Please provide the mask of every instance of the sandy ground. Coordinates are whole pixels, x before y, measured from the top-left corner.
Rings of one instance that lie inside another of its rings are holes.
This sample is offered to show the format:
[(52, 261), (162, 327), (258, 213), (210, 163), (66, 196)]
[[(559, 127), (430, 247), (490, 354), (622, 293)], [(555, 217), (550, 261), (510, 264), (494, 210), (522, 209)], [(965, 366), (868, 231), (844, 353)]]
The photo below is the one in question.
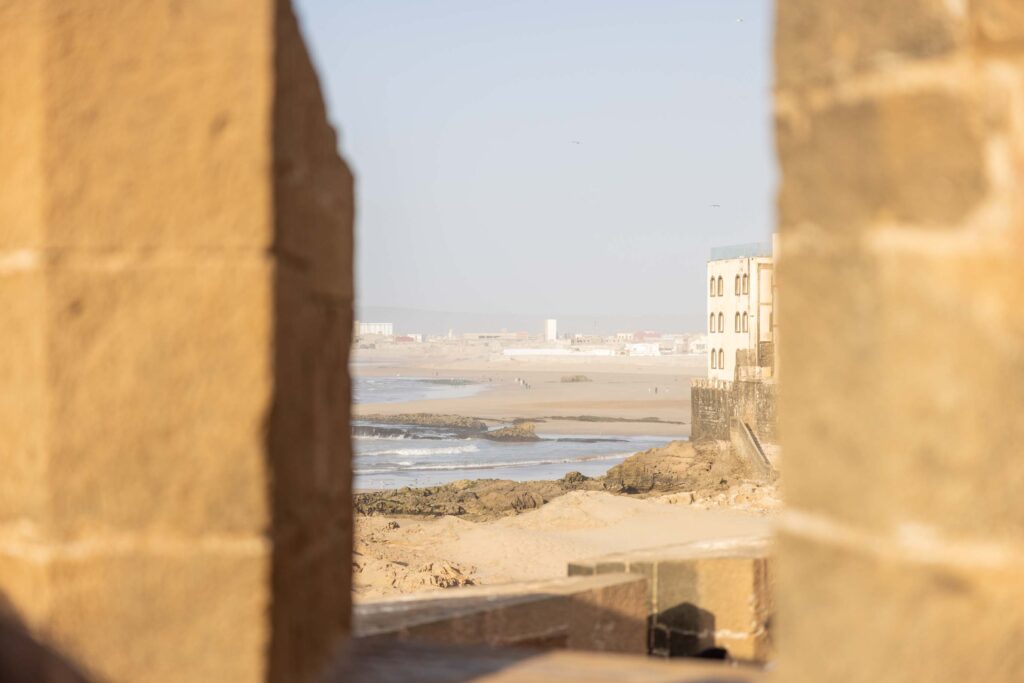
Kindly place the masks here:
[[(703, 356), (668, 356), (648, 358), (613, 357), (609, 358), (544, 358), (512, 359), (481, 348), (435, 349), (358, 351), (352, 368), (355, 375), (456, 378), (473, 380), (487, 385), (486, 389), (473, 397), (386, 404), (364, 404), (356, 407), (356, 415), (420, 412), (458, 414), (492, 420), (509, 420), (515, 418), (545, 418), (537, 430), (543, 433), (562, 434), (607, 434), (685, 437), (689, 434), (690, 410), (690, 378), (706, 375)], [(552, 421), (551, 416), (585, 416), (618, 419), (606, 422)], [(592, 382), (562, 383), (562, 376), (585, 374)], [(663, 423), (624, 421), (656, 417)], [(515, 381), (518, 377), (531, 387), (525, 388)]]
[(365, 598), (468, 584), (490, 584), (564, 576), (568, 562), (611, 553), (678, 543), (768, 535), (773, 518), (762, 504), (742, 504), (729, 507), (729, 500), (692, 504), (687, 496), (670, 495), (659, 498), (636, 499), (602, 492), (579, 491), (558, 498), (538, 510), (486, 522), (472, 522), (453, 517), (437, 519), (358, 517), (354, 583), (357, 596)]
[[(470, 584), (490, 584), (565, 576), (568, 562), (616, 552), (677, 543), (769, 534), (774, 501), (750, 503), (742, 493), (693, 503), (688, 494), (640, 499), (593, 491), (577, 491), (558, 498), (537, 510), (485, 522), (473, 522), (458, 518), (358, 517), (354, 583), (357, 597), (367, 598)], [(473, 397), (386, 404), (365, 404), (354, 407), (356, 415), (424, 412), (453, 414), (503, 422), (515, 418), (545, 419), (536, 426), (540, 433), (688, 436), (690, 427), (690, 378), (706, 375), (703, 356), (509, 359), (494, 349), (421, 344), (356, 352), (352, 369), (355, 375), (457, 378), (485, 383), (488, 388)], [(606, 421), (551, 420), (551, 416), (596, 416)], [(564, 383), (562, 376), (585, 374), (592, 382)], [(661, 422), (639, 422), (652, 416)], [(523, 388), (517, 378), (531, 386)]]

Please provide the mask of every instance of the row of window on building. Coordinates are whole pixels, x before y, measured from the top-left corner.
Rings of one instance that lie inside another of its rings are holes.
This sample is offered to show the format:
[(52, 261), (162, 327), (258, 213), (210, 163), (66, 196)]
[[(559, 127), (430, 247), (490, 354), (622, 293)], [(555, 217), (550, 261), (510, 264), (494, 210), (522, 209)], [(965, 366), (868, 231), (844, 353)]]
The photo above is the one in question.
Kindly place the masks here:
[[(709, 333), (721, 332), (725, 332), (725, 321), (724, 314), (720, 312), (717, 315), (713, 313), (709, 315)], [(748, 313), (735, 313), (735, 332), (747, 332), (749, 323)]]
[[(724, 280), (722, 276), (710, 278), (709, 285), (709, 293), (711, 297), (720, 296), (724, 296)], [(749, 294), (749, 279), (747, 274), (737, 275), (735, 279), (735, 295)]]
[(723, 349), (712, 349), (710, 352), (710, 363), (712, 369), (725, 369), (725, 355)]

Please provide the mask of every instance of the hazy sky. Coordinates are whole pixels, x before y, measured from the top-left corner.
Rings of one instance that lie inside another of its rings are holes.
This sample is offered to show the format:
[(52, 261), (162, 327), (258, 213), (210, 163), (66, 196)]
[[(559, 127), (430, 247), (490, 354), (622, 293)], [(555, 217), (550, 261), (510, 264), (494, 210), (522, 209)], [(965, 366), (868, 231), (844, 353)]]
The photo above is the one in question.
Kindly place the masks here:
[(297, 7), (324, 86), (331, 118), (340, 130), (341, 149), (357, 175), (357, 296), (363, 306), (400, 306), (449, 311), (516, 313), (683, 314), (697, 328), (703, 327), (705, 263), (709, 246), (767, 239), (772, 221), (775, 174), (770, 137), (770, 0), (297, 0)]

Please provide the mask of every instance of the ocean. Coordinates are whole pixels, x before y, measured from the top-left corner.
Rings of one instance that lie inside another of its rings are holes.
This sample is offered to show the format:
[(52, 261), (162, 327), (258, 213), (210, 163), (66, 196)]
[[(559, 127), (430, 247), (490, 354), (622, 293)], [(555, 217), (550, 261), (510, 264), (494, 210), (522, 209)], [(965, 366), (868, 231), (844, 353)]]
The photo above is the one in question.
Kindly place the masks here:
[[(671, 438), (656, 436), (587, 435), (581, 422), (581, 434), (544, 434), (542, 422), (537, 424), (537, 433), (543, 440), (534, 442), (497, 442), (476, 438), (449, 429), (355, 421), (353, 428), (355, 451), (355, 487), (365, 489), (432, 486), (462, 479), (496, 478), (522, 481), (560, 478), (570, 471), (577, 471), (589, 476), (598, 476), (633, 453), (666, 444)], [(355, 379), (356, 402), (392, 402), (470, 396), (487, 389), (486, 385), (468, 383), (461, 380), (444, 380), (424, 378), (374, 377)]]

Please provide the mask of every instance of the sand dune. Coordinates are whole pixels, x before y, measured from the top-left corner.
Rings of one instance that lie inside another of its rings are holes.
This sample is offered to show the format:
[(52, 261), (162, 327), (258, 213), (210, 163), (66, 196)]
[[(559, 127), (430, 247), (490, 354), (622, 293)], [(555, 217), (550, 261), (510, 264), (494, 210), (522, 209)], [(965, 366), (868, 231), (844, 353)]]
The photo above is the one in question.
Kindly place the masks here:
[(594, 491), (577, 491), (560, 497), (537, 510), (486, 522), (472, 522), (452, 517), (428, 519), (359, 518), (355, 582), (357, 596), (370, 597), (457, 585), (468, 582), (489, 584), (564, 576), (568, 562), (598, 555), (676, 543), (767, 535), (771, 529), (771, 517), (760, 505), (741, 509), (682, 504), (678, 496), (638, 499)]

